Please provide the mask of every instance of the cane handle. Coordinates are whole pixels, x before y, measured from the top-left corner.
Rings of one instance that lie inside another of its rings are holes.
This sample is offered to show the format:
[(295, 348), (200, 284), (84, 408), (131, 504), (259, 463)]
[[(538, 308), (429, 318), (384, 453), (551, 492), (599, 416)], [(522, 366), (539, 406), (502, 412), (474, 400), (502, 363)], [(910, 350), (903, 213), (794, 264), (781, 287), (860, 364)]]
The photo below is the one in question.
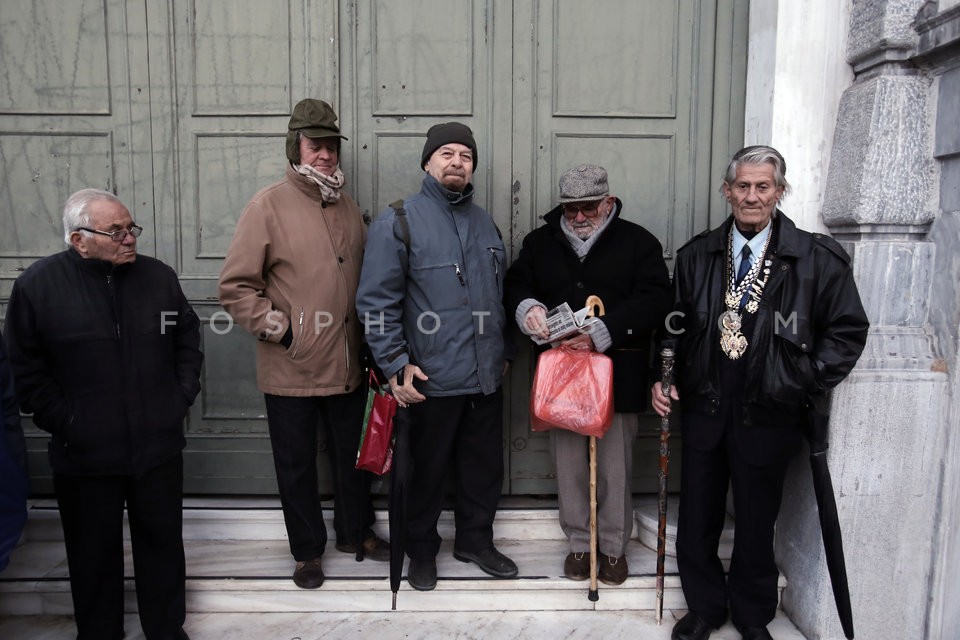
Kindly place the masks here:
[(585, 307), (589, 307), (589, 311), (586, 317), (592, 317), (596, 315), (601, 317), (605, 315), (605, 310), (604, 305), (599, 296), (594, 295), (590, 295), (585, 302)]

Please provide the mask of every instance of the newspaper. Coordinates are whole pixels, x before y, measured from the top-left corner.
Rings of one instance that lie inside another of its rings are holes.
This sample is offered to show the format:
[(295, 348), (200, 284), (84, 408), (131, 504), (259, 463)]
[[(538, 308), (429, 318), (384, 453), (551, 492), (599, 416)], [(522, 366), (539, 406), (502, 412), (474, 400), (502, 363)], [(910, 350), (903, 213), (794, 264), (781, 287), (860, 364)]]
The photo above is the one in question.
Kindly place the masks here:
[(530, 336), (536, 344), (541, 345), (558, 341), (569, 337), (577, 333), (590, 333), (594, 324), (600, 320), (596, 317), (588, 317), (590, 307), (585, 307), (574, 312), (568, 304), (565, 302), (546, 312), (546, 322), (550, 333), (548, 338), (544, 339), (537, 335)]

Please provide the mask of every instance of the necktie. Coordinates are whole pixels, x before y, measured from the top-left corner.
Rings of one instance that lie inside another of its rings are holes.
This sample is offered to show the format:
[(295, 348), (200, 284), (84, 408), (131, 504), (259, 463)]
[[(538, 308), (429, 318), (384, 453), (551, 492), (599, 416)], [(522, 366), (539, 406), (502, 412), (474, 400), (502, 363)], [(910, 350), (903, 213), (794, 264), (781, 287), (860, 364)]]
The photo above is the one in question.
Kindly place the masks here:
[(743, 279), (745, 277), (751, 266), (751, 260), (750, 260), (752, 253), (748, 244), (744, 246), (741, 252), (741, 262), (737, 274), (736, 281), (738, 285)]

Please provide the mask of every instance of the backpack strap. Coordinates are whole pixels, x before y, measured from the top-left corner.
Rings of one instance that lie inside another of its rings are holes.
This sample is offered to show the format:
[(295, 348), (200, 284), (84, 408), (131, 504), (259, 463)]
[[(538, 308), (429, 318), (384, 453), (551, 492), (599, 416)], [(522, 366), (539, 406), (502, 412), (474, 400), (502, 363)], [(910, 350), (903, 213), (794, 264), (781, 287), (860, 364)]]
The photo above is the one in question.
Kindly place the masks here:
[(402, 240), (408, 253), (409, 251), (411, 242), (411, 238), (403, 200), (402, 198), (393, 202), (389, 206), (395, 210), (394, 230), (394, 234)]

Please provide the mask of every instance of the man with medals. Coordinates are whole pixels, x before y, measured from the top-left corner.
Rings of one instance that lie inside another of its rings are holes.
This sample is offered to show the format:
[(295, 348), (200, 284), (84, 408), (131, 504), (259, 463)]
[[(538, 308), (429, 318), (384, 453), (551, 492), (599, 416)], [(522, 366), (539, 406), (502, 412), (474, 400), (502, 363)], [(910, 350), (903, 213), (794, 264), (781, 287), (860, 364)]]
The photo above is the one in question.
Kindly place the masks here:
[[(728, 166), (721, 189), (733, 213), (720, 227), (699, 234), (678, 251), (674, 274), (674, 310), (661, 337), (676, 350), (675, 381), (670, 398), (663, 396), (659, 381), (652, 388), (652, 406), (661, 417), (670, 413), (672, 400), (682, 399), (682, 471), (676, 548), (678, 567), (689, 612), (674, 626), (672, 640), (705, 640), (730, 617), (745, 640), (771, 639), (766, 627), (776, 613), (778, 572), (774, 557), (774, 532), (786, 470), (791, 458), (797, 453), (810, 407), (849, 374), (863, 350), (869, 326), (845, 251), (830, 237), (800, 230), (776, 207), (788, 188), (785, 161), (779, 152), (768, 146), (750, 146), (736, 153)], [(717, 553), (725, 516), (728, 484), (731, 488), (736, 521), (734, 549), (727, 576)]]

